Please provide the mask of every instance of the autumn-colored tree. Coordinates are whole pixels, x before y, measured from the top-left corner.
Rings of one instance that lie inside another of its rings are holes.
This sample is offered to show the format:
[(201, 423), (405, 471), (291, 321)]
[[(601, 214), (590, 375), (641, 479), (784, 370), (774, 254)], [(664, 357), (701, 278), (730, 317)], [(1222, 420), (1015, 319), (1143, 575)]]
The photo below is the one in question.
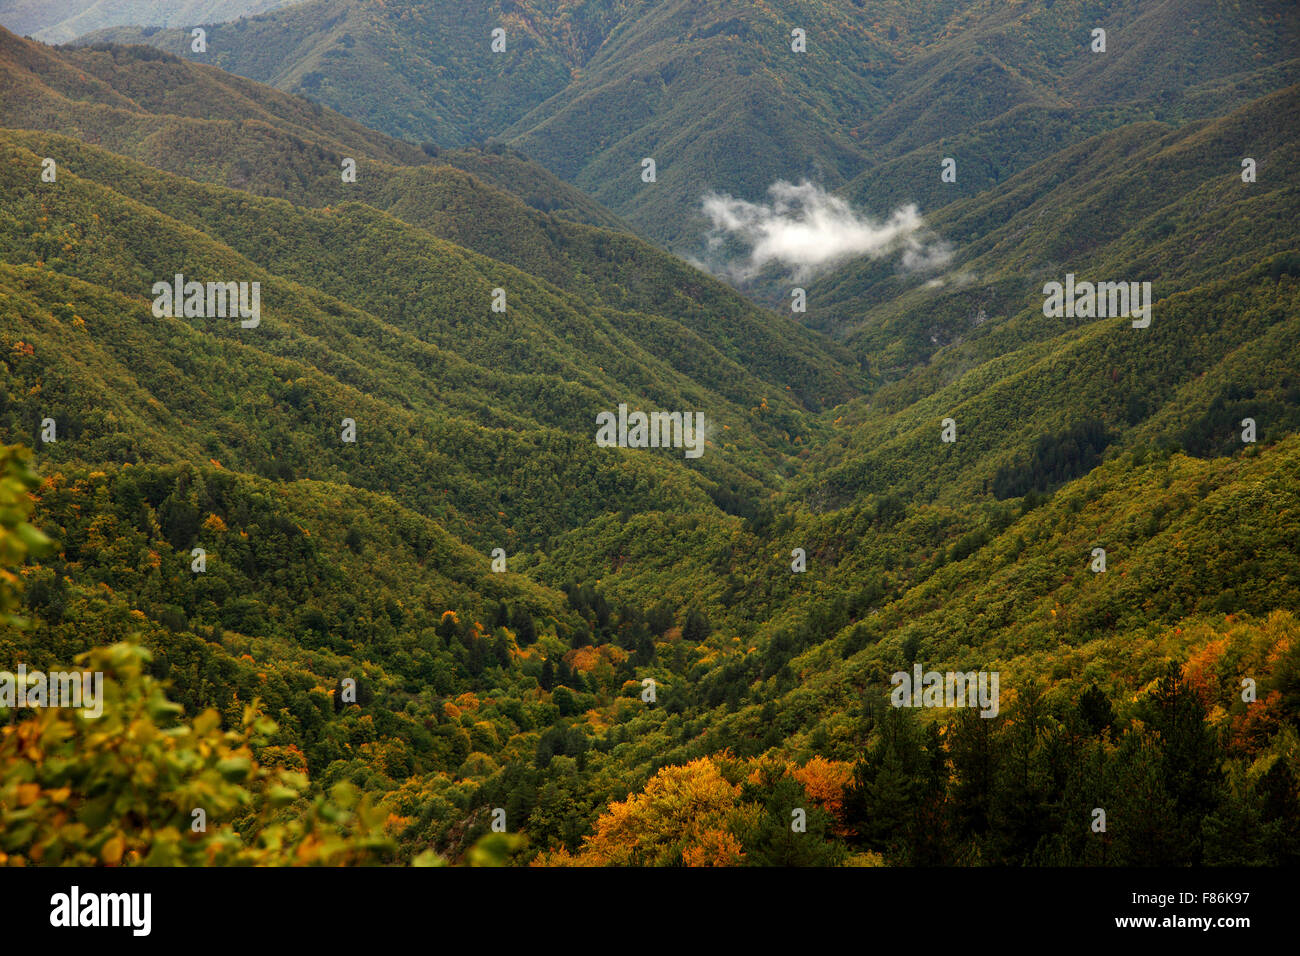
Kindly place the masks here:
[(846, 761), (833, 761), (820, 756), (813, 756), (802, 766), (791, 764), (788, 771), (803, 787), (809, 798), (836, 819), (837, 832), (847, 833), (844, 811), (845, 792), (853, 780), (853, 765)]
[(739, 787), (727, 781), (712, 758), (702, 757), (684, 765), (664, 767), (649, 781), (642, 792), (610, 805), (597, 821), (595, 833), (586, 839), (577, 855), (562, 851), (540, 858), (539, 863), (553, 865), (725, 865), (741, 861), (740, 834), (757, 820), (752, 809), (738, 805)]

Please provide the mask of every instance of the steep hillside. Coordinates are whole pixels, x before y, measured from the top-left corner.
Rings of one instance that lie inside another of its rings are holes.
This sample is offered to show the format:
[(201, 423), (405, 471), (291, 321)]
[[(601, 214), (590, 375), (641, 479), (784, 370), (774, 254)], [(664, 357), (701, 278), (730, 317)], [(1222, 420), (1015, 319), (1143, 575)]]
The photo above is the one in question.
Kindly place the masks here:
[[(24, 273), (13, 281), (41, 283), (37, 302), (77, 302), (76, 283), (91, 284), (82, 294), (111, 296), (97, 311), (135, 313), (141, 333), (175, 328), (178, 359), (149, 362), (134, 375), (160, 375), (175, 362), (194, 367), (191, 325), (225, 353), (199, 380), (200, 391), (213, 387), (216, 406), (194, 420), (192, 456), (204, 440), (210, 454), (241, 470), (328, 467), (333, 454), (391, 482), (405, 482), (430, 505), (416, 475), (463, 468), (435, 449), (463, 445), (464, 438), (429, 436), (441, 465), (412, 463), (408, 479), (399, 478), (387, 455), (449, 413), (475, 426), (506, 429), (486, 447), (518, 444), (520, 478), (543, 479), (522, 451), (553, 439), (513, 435), (513, 428), (558, 430), (568, 443), (593, 440), (595, 413), (625, 403), (634, 408), (705, 409), (716, 445), (745, 449), (739, 456), (705, 455), (699, 466), (730, 484), (768, 483), (771, 468), (801, 441), (803, 413), (787, 392), (759, 381), (719, 348), (754, 348), (752, 335), (714, 346), (680, 323), (651, 315), (596, 306), (358, 203), (307, 212), (287, 203), (174, 180), (83, 146), (83, 178), (66, 168), (55, 190), (33, 194), (27, 182), (39, 178), (39, 155), (10, 140), (4, 193), (12, 216), (37, 228), (6, 233), (5, 257)], [(256, 329), (241, 329), (238, 322), (160, 320), (150, 316), (151, 284), (179, 273), (262, 282), (262, 316)], [(373, 436), (389, 449), (378, 458), (356, 459), (341, 445), (324, 459), (311, 451), (332, 418), (349, 417), (342, 406), (381, 417)], [(253, 374), (248, 349), (274, 359), (260, 371), (287, 386), (301, 378), (327, 385), (311, 372), (329, 369), (343, 392), (278, 405), (276, 386), (249, 381), (235, 392), (222, 364)], [(243, 428), (213, 447), (216, 408), (248, 416), (248, 400), (265, 407), (256, 417), (289, 415), (274, 435), (242, 445)], [(50, 451), (93, 460), (106, 457), (68, 443)], [(87, 391), (64, 397), (64, 413), (80, 413)], [(507, 289), (507, 312), (490, 310), (495, 287)], [(532, 513), (527, 534), (537, 536), (552, 522)], [(451, 492), (476, 497), (484, 476)], [(309, 408), (330, 417), (304, 430)], [(181, 440), (175, 429), (165, 429), (152, 442)], [(570, 508), (578, 499), (553, 499), (542, 507)], [(30, 339), (36, 330), (14, 328), (15, 337)], [(89, 330), (111, 331), (84, 315)], [(67, 156), (73, 143), (65, 140), (55, 151)], [(386, 263), (380, 282), (371, 263)], [(601, 496), (580, 496), (598, 508)], [(497, 518), (480, 519), (503, 532)], [(773, 356), (774, 375), (785, 359)]]

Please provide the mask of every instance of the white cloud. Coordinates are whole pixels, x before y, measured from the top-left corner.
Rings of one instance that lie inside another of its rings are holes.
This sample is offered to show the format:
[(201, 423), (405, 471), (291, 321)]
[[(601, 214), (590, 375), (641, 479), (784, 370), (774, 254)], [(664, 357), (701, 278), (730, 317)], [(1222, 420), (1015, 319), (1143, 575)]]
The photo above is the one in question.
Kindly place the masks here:
[(729, 242), (738, 243), (748, 251), (714, 269), (743, 282), (773, 263), (788, 267), (794, 280), (803, 280), (858, 256), (878, 258), (903, 250), (902, 267), (909, 271), (943, 267), (952, 256), (947, 243), (928, 243), (925, 224), (914, 204), (899, 208), (882, 223), (855, 212), (848, 203), (807, 180), (797, 185), (781, 180), (769, 187), (770, 203), (755, 203), (711, 192), (703, 198), (703, 211), (712, 223), (707, 239), (711, 252), (720, 252)]

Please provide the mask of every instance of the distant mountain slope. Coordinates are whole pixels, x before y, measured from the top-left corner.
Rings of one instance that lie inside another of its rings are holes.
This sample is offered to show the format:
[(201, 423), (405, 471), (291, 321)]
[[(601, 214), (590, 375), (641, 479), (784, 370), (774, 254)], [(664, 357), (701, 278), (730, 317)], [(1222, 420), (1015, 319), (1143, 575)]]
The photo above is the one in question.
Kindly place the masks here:
[[(1028, 468), (1034, 439), (1066, 433), (1071, 425), (1092, 420), (1107, 434), (1094, 449), (1097, 457), (1109, 447), (1185, 446), (1186, 429), (1196, 429), (1205, 395), (1186, 391), (1203, 375), (1226, 386), (1225, 377), (1214, 373), (1224, 362), (1238, 365), (1239, 352), (1253, 355), (1252, 364), (1273, 353), (1277, 361), (1257, 365), (1252, 384), (1257, 391), (1258, 419), (1274, 439), (1300, 426), (1300, 361), (1295, 350), (1300, 336), (1300, 303), (1295, 296), (1295, 276), (1300, 273), (1300, 256), (1281, 255), (1231, 277), (1156, 301), (1150, 328), (1134, 330), (1127, 319), (1105, 318), (978, 363), (972, 355), (945, 357), (940, 371), (885, 391), (842, 410), (844, 461), (826, 473), (822, 492), (838, 503), (867, 491), (947, 500), (992, 491), (999, 468)], [(1167, 416), (1164, 428), (1135, 435), (1136, 426), (1162, 408)], [(957, 443), (940, 443), (940, 421), (951, 416), (957, 424)], [(1072, 435), (1071, 466), (1081, 473), (1092, 466)], [(1205, 425), (1224, 430), (1217, 443), (1230, 445), (1240, 425), (1221, 421)], [(1043, 320), (1041, 314), (1020, 320), (1017, 325)], [(836, 442), (820, 451), (833, 456)]]
[[(555, 9), (537, 28), (533, 24), (534, 11), (529, 5), (469, 0), (443, 0), (391, 6), (347, 0), (315, 0), (262, 16), (214, 26), (208, 32), (208, 53), (191, 53), (188, 31), (164, 30), (149, 34), (129, 28), (102, 31), (83, 39), (147, 43), (176, 54), (200, 60), (291, 92), (302, 93), (395, 136), (451, 147), (482, 141), (569, 83), (573, 52), (556, 43), (552, 29), (558, 20), (574, 16)], [(489, 49), (492, 28), (506, 27), (508, 55), (493, 55)], [(383, 90), (361, 77), (384, 75)], [(592, 8), (584, 3), (575, 10), (578, 18)]]
[[(945, 200), (974, 194), (1063, 146), (1127, 122), (1154, 119), (1175, 123), (1229, 111), (1246, 99), (1295, 81), (1300, 18), (1285, 0), (1234, 8), (1201, 0), (1058, 0), (1052, 4), (934, 0), (882, 7), (853, 0), (694, 3), (687, 0), (603, 2), (419, 3), (383, 8), (346, 0), (318, 0), (212, 30), (208, 53), (192, 54), (182, 32), (105, 31), (99, 38), (146, 43), (308, 95), (386, 132), (449, 147), (500, 136), (659, 240), (681, 250), (696, 247), (704, 227), (698, 205), (708, 189), (759, 200), (773, 180), (808, 178), (844, 192), (881, 216), (907, 200)], [(945, 154), (961, 158), (960, 187), (940, 194), (928, 186)], [(648, 156), (657, 162), (657, 183), (642, 183), (639, 163)], [(506, 29), (506, 52), (491, 52), (491, 30)], [(1091, 52), (1093, 29), (1106, 30), (1106, 53)], [(794, 30), (805, 31), (806, 53), (792, 51)], [(362, 77), (387, 76), (382, 91)], [(881, 172), (895, 189), (876, 187)]]
[[(1300, 305), (1294, 298), (1300, 255), (1294, 224), (1300, 216), (1300, 172), (1294, 123), (1300, 88), (1294, 86), (1251, 101), (1227, 116), (1171, 127), (1153, 122), (1134, 123), (1074, 145), (1008, 179), (1001, 188), (949, 203), (932, 222), (954, 245), (954, 259), (946, 269), (927, 275), (905, 275), (884, 263), (852, 262), (811, 285), (808, 318), (835, 328), (862, 354), (879, 387), (837, 410), (837, 436), (814, 452), (798, 494), (833, 509), (866, 493), (954, 503), (968, 495), (992, 494), (996, 499), (1045, 492), (1123, 450), (1176, 447), (1204, 455), (1240, 452), (1240, 421), (1248, 416), (1277, 439), (1300, 427)], [(1151, 325), (1135, 330), (1128, 318), (1054, 318), (1043, 315), (1045, 283), (1063, 282), (1068, 272), (1080, 281), (1151, 282)], [(956, 444), (938, 442), (941, 420), (956, 421)], [(1241, 181), (1245, 156), (1258, 164), (1255, 182)]]
[(465, 170), (481, 181), (493, 184), (514, 195), (533, 208), (575, 222), (632, 232), (630, 225), (581, 191), (564, 182), (540, 165), (515, 151), (495, 144), (484, 150), (470, 148), (449, 150), (436, 149), (431, 153), (440, 162)]
[[(1300, 85), (1249, 101), (1227, 116), (1173, 127), (1151, 122), (1130, 124), (1070, 146), (1007, 180), (1000, 188), (950, 202), (932, 218), (932, 226), (953, 244), (953, 260), (942, 270), (908, 275), (886, 262), (857, 259), (813, 282), (809, 294), (808, 323), (845, 335), (864, 354), (870, 354), (885, 379), (908, 373), (946, 349), (946, 361), (993, 355), (1031, 338), (1057, 334), (1060, 322), (1041, 318), (1043, 284), (1071, 273), (1098, 281), (1152, 281), (1157, 296), (1184, 290), (1297, 247), (1292, 224), (1300, 213), (1300, 168), (1294, 160), (1300, 134), (1287, 118), (1300, 108)], [(1242, 161), (1248, 157), (1256, 162), (1257, 181), (1242, 182)], [(1009, 327), (1006, 322), (1011, 316), (1029, 316)]]

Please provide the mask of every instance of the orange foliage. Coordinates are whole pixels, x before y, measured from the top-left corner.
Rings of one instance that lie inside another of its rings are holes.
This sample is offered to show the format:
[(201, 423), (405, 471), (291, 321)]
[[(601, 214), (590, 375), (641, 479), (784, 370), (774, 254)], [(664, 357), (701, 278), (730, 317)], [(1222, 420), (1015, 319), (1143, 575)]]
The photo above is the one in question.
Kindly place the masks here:
[(589, 645), (571, 651), (566, 654), (564, 659), (569, 666), (584, 673), (592, 671), (603, 660), (609, 661), (612, 665), (616, 666), (624, 661), (628, 656), (628, 652), (613, 644), (606, 644), (598, 647)]
[(687, 847), (683, 852), (683, 863), (687, 866), (738, 866), (743, 856), (743, 851), (740, 842), (735, 835), (728, 831), (714, 828), (700, 834), (697, 844)]
[(1217, 701), (1218, 693), (1218, 676), (1216, 672), (1216, 665), (1227, 648), (1228, 642), (1225, 637), (1209, 642), (1199, 651), (1189, 658), (1184, 668), (1184, 678), (1196, 694), (1207, 711), (1212, 711)]
[(1280, 691), (1273, 690), (1255, 703), (1248, 706), (1241, 712), (1230, 717), (1225, 745), (1230, 754), (1236, 756), (1247, 756), (1258, 751), (1280, 729), (1283, 718), (1282, 695)]
[(571, 652), (571, 666), (575, 669), (583, 672), (587, 672), (593, 669), (600, 659), (600, 654), (597, 648), (590, 646), (585, 646)]
[(791, 767), (791, 773), (803, 786), (810, 799), (833, 816), (837, 822), (837, 829), (844, 833), (844, 802), (845, 792), (852, 780), (852, 765), (845, 761), (834, 761), (815, 755), (802, 767)]

